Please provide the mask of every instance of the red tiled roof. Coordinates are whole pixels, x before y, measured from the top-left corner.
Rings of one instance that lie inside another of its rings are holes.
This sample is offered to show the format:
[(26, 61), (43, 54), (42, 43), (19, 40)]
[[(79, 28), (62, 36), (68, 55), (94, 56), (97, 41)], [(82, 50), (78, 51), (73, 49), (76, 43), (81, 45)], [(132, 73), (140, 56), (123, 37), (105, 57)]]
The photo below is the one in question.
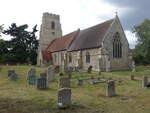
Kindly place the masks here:
[(75, 31), (73, 32), (72, 32), (66, 35), (56, 39), (52, 41), (49, 45), (46, 50), (52, 52), (61, 51), (67, 49), (70, 44), (78, 32), (79, 31)]
[(76, 37), (73, 42), (70, 46), (68, 50), (68, 51), (72, 51), (86, 49), (94, 48), (99, 47), (101, 46), (102, 38), (103, 40), (104, 36), (112, 23), (114, 19), (112, 19), (110, 20), (105, 22), (94, 26), (80, 31)]

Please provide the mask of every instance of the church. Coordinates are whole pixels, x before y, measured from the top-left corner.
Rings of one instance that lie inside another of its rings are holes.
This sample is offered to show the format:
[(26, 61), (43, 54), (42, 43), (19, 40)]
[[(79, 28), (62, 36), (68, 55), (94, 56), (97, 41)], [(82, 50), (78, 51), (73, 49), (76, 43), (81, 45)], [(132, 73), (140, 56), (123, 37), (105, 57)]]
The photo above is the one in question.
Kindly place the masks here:
[(48, 13), (47, 12), (43, 14), (41, 27), (40, 32), (39, 46), (38, 50), (37, 65), (41, 66), (44, 65), (52, 65), (64, 67), (79, 67), (80, 69), (87, 70), (87, 69), (90, 65), (94, 71), (105, 71), (107, 72), (115, 70), (124, 70), (131, 69), (132, 56), (130, 50), (128, 41), (126, 37), (122, 26), (118, 16), (116, 14), (115, 18), (111, 19), (99, 24), (82, 30), (78, 29), (70, 33), (63, 36), (62, 37), (62, 32), (59, 15)]

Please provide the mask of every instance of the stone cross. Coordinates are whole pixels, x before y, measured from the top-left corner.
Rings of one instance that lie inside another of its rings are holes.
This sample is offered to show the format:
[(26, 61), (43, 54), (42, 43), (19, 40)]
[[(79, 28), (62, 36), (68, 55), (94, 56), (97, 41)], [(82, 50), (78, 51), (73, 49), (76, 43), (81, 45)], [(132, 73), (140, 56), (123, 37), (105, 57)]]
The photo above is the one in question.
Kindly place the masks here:
[(16, 72), (15, 74), (15, 70), (8, 70), (8, 74), (9, 80), (11, 80), (16, 81), (18, 78)]
[(71, 101), (71, 89), (69, 88), (63, 88), (58, 90), (58, 94), (57, 101), (58, 107), (63, 108), (65, 108), (70, 107), (72, 102)]
[(43, 77), (44, 78), (38, 78), (37, 81), (37, 88), (40, 89), (46, 89), (47, 87), (47, 79)]
[(69, 88), (70, 86), (70, 79), (67, 77), (61, 77), (59, 81), (59, 88)]
[(148, 77), (146, 76), (144, 76), (142, 82), (142, 86), (143, 88), (147, 87), (148, 83)]
[(111, 96), (115, 96), (115, 83), (112, 79), (111, 81), (108, 81), (107, 84), (106, 92), (106, 96), (111, 97)]
[(47, 69), (47, 74), (48, 82), (55, 80), (54, 79), (54, 74), (55, 76), (54, 68), (51, 66), (50, 65)]

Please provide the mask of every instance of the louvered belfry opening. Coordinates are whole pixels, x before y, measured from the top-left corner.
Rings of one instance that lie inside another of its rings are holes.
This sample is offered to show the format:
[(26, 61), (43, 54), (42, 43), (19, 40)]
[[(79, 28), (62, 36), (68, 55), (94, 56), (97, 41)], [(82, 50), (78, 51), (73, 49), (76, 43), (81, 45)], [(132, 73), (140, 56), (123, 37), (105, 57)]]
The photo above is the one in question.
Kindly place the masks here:
[(117, 32), (116, 32), (113, 37), (113, 58), (121, 58), (122, 56), (122, 46), (120, 34)]

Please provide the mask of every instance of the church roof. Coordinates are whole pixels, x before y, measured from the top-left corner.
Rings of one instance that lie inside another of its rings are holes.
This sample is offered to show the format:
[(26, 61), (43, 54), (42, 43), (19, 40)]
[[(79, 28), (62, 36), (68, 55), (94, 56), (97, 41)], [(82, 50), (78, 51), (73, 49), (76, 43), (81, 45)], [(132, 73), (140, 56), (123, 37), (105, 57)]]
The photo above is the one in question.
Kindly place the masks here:
[(78, 31), (73, 31), (75, 32), (72, 32), (59, 38), (53, 40), (48, 46), (46, 50), (51, 52), (62, 51), (67, 49), (70, 43), (71, 43)]
[(111, 19), (111, 20), (105, 22), (94, 26), (80, 31), (77, 36), (74, 40), (72, 44), (70, 46), (68, 50), (69, 51), (81, 50), (86, 49), (94, 48), (99, 47), (101, 46), (102, 38), (103, 40), (104, 36), (106, 33), (109, 27), (113, 21), (115, 19)]
[(106, 33), (114, 19), (112, 19), (110, 20), (105, 22), (94, 26), (80, 31), (80, 30), (75, 31), (70, 33), (66, 35), (56, 39), (52, 41), (49, 45), (46, 50), (51, 52), (64, 51), (62, 50), (73, 51), (87, 49), (96, 48), (101, 46), (101, 43)]

